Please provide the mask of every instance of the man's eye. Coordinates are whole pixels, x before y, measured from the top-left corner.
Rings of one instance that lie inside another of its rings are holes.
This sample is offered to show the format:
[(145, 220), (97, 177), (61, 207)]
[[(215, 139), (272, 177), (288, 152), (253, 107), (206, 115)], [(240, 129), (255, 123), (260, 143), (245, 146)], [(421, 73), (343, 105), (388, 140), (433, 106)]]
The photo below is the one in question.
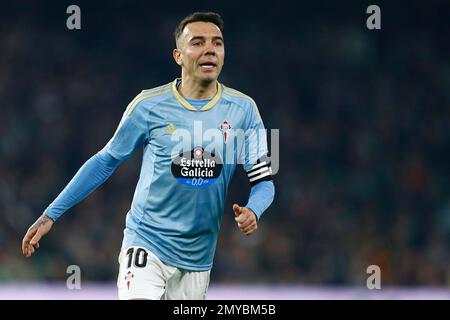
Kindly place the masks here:
[(194, 46), (198, 46), (202, 43), (198, 42), (195, 42), (191, 44)]

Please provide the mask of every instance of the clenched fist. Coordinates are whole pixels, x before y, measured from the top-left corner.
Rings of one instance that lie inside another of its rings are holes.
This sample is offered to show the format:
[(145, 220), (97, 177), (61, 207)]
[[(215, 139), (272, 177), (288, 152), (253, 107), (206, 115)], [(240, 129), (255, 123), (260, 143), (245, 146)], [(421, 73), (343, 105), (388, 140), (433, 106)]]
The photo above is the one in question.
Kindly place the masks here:
[(252, 234), (257, 228), (257, 221), (256, 214), (250, 209), (246, 207), (240, 207), (239, 205), (235, 204), (233, 206), (233, 210), (235, 214), (235, 222), (236, 220), (238, 226), (243, 233), (248, 236)]

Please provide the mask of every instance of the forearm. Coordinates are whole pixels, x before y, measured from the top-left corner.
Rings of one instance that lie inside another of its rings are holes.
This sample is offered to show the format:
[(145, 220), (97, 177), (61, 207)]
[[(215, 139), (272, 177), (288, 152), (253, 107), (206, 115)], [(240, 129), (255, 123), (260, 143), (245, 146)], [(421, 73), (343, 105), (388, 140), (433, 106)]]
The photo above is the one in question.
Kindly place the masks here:
[(109, 155), (106, 151), (102, 150), (90, 158), (80, 169), (64, 189), (52, 203), (47, 208), (43, 213), (54, 221), (55, 221), (65, 212), (84, 199), (101, 185), (105, 181), (109, 178), (121, 162)]
[(275, 192), (275, 189), (273, 181), (263, 181), (251, 187), (251, 190), (248, 203), (247, 203), (246, 207), (250, 209), (256, 214), (258, 221), (264, 212), (270, 205), (273, 201)]

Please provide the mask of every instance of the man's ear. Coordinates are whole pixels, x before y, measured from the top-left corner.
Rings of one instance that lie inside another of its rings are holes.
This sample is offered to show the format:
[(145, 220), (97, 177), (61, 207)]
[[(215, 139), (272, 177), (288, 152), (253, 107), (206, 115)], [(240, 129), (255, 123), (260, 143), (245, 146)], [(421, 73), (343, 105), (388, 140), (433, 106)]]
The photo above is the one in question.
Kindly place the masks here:
[(181, 51), (177, 48), (173, 50), (173, 57), (176, 63), (180, 66), (182, 66), (182, 62)]

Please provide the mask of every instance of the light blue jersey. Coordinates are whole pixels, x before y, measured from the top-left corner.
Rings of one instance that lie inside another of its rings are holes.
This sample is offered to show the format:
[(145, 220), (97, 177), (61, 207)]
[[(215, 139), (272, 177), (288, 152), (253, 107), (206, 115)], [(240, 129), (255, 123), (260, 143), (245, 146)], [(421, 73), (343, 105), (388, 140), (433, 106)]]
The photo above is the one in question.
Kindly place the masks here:
[(244, 131), (265, 129), (255, 103), (251, 98), (237, 91), (219, 84), (216, 96), (200, 108), (194, 107), (180, 95), (177, 89), (180, 79), (173, 82), (153, 89), (143, 91), (129, 104), (113, 137), (103, 149), (116, 159), (123, 160), (127, 158), (138, 148), (142, 146), (144, 150), (141, 170), (130, 210), (127, 215), (122, 248), (133, 246), (142, 246), (153, 252), (165, 263), (183, 269), (195, 271), (211, 270), (228, 187), (236, 167), (236, 160), (242, 159), (244, 168), (252, 185), (264, 180), (271, 180), (271, 174), (269, 164), (263, 161), (257, 161), (267, 154), (267, 142), (265, 138), (248, 148), (250, 138), (239, 139), (232, 134), (233, 130), (240, 130)]

